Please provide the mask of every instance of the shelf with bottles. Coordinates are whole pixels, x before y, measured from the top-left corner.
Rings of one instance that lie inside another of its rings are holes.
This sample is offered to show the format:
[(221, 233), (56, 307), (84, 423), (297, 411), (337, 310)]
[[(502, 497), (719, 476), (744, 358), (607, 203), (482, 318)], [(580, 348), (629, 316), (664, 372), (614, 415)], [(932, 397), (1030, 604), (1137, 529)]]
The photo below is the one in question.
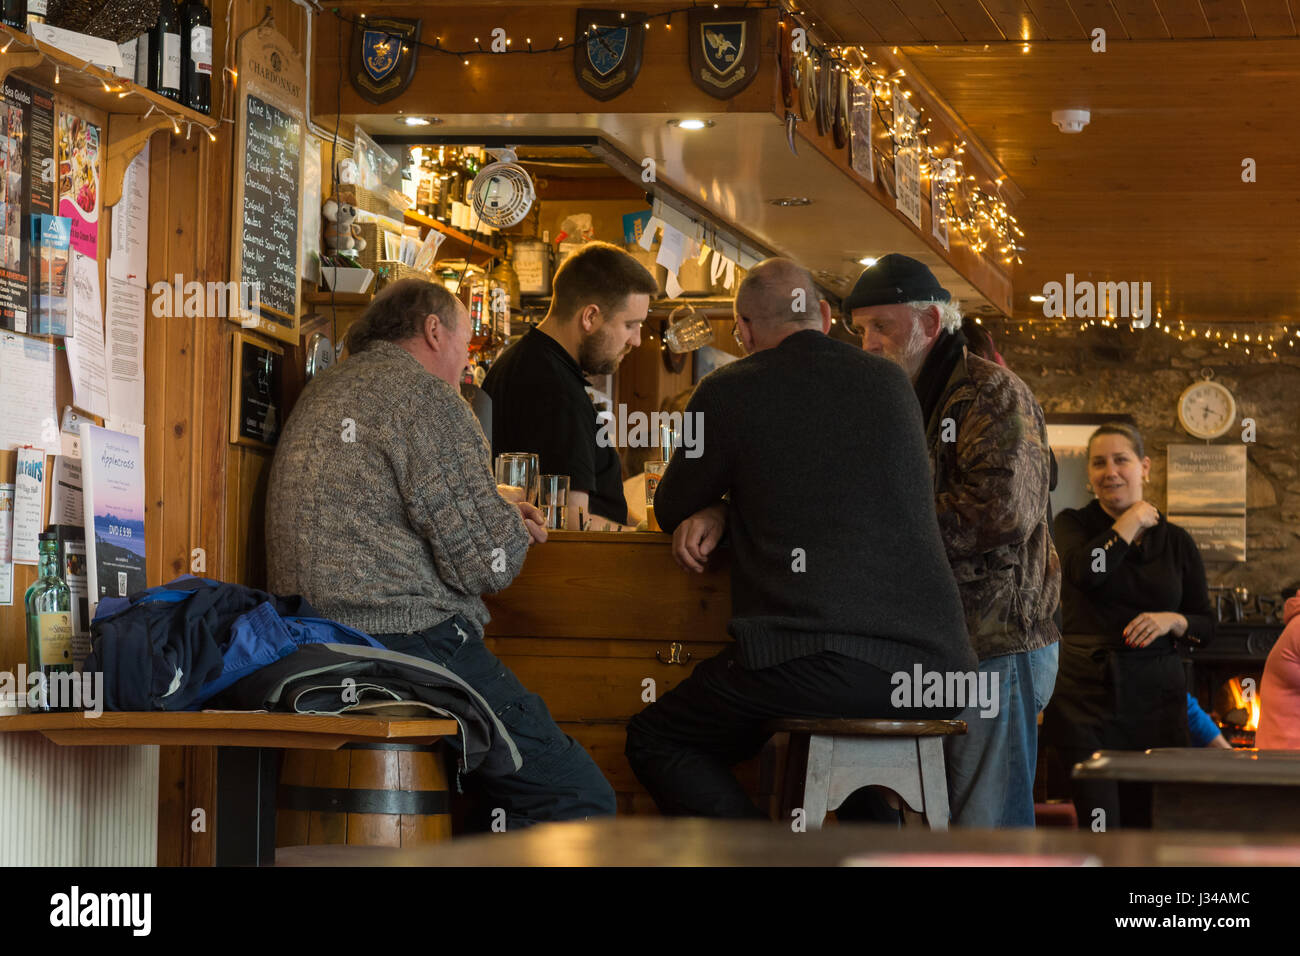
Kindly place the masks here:
[(0, 50), (6, 51), (0, 58), (0, 82), (11, 72), (18, 77), (56, 93), (62, 93), (113, 117), (142, 117), (151, 112), (161, 120), (160, 127), (174, 120), (175, 132), (184, 133), (187, 126), (200, 128), (205, 135), (216, 130), (221, 119), (184, 106), (180, 102), (35, 39), (25, 32), (0, 23)]

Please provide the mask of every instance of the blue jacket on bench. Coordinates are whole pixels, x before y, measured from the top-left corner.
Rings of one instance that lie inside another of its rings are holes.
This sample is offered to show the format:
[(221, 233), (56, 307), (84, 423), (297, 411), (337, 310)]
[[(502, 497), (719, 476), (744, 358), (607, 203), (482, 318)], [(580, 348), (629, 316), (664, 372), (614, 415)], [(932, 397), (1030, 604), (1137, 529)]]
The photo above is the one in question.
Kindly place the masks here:
[(303, 644), (328, 643), (383, 647), (368, 635), (321, 617), (301, 596), (279, 597), (253, 588), (188, 575), (124, 598), (102, 598), (92, 622), (92, 649), (83, 670), (104, 672), (104, 709), (120, 711), (197, 710), (208, 699), (245, 676), (296, 651)]

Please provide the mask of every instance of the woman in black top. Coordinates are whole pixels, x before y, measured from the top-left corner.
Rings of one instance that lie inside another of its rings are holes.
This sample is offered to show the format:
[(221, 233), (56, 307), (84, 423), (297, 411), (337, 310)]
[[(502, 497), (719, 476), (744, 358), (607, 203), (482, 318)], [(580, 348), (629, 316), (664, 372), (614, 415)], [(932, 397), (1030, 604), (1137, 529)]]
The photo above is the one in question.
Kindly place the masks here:
[[(1091, 489), (1097, 498), (1085, 508), (1064, 510), (1056, 519), (1055, 542), (1061, 562), (1064, 623), (1058, 681), (1044, 720), (1044, 738), (1056, 746), (1070, 766), (1099, 749), (1138, 750), (1189, 746), (1185, 675), (1174, 641), (1205, 642), (1213, 636), (1213, 620), (1203, 564), (1193, 539), (1142, 497), (1150, 466), (1138, 430), (1123, 424), (1104, 424), (1089, 440), (1088, 469)], [(1113, 782), (1071, 780), (1080, 828), (1114, 829), (1121, 825), (1120, 791)], [(1123, 802), (1129, 825), (1146, 820), (1143, 808)]]

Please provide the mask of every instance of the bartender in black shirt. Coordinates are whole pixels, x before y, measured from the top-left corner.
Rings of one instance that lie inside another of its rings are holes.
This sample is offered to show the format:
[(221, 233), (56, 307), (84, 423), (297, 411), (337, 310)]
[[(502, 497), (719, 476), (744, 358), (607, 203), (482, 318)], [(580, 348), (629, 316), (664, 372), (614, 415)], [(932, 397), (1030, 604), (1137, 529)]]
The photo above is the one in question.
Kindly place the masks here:
[(565, 260), (554, 278), (552, 303), (544, 320), (498, 357), (484, 380), (483, 389), (492, 398), (492, 456), (508, 452), (536, 452), (542, 474), (569, 475), (568, 528), (577, 530), (579, 509), (588, 515), (588, 528), (620, 530), (628, 525), (618, 448), (599, 445), (596, 411), (586, 391), (586, 374), (611, 375), (624, 357), (639, 343), (651, 296), (658, 293), (658, 283), (640, 263), (613, 244), (591, 242)]

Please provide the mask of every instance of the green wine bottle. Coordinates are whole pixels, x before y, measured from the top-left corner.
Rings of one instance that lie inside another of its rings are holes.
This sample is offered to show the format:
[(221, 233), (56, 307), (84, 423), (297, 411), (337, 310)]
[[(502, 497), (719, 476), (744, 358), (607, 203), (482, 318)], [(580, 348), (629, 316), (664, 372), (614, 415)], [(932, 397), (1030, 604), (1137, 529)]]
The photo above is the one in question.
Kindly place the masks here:
[(28, 674), (40, 674), (39, 701), (34, 709), (48, 712), (67, 708), (64, 701), (56, 700), (52, 708), (49, 691), (52, 674), (73, 672), (72, 644), (73, 628), (70, 591), (59, 570), (57, 535), (51, 531), (39, 534), (39, 555), (38, 578), (26, 591), (24, 599), (27, 619)]

